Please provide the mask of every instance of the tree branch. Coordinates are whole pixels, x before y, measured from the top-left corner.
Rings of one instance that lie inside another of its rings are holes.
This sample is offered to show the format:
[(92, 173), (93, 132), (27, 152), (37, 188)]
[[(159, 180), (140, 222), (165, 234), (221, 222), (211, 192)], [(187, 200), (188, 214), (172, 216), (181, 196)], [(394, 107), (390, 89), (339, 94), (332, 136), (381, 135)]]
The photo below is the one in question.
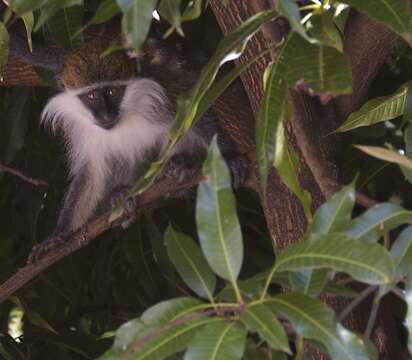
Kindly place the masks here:
[(35, 179), (27, 176), (25, 175), (20, 171), (1, 164), (0, 165), (0, 171), (1, 171), (12, 174), (31, 184), (35, 186), (48, 186), (48, 183), (42, 180)]

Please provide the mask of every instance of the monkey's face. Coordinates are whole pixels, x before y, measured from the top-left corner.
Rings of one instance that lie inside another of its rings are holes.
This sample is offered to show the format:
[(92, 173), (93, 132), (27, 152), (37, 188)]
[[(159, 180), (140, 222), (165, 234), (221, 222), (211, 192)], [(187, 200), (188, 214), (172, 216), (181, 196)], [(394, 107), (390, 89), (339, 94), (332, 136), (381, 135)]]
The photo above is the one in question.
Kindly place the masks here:
[(124, 94), (126, 86), (122, 85), (101, 85), (91, 88), (89, 88), (84, 92), (78, 95), (79, 98), (82, 102), (90, 111), (93, 115), (97, 125), (105, 129), (111, 129), (118, 123), (119, 119), (120, 107)]

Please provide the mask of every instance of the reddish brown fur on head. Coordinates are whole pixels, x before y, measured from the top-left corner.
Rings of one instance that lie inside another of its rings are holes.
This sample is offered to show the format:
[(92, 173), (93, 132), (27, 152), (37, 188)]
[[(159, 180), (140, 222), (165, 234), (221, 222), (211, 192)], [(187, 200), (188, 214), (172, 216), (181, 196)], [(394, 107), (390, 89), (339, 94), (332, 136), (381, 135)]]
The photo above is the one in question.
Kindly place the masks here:
[(135, 76), (135, 60), (128, 58), (124, 51), (114, 51), (107, 55), (103, 53), (115, 44), (105, 39), (95, 38), (91, 41), (88, 41), (80, 48), (72, 52), (65, 57), (63, 69), (60, 75), (60, 79), (64, 87), (70, 89), (75, 89), (90, 85), (97, 82), (109, 81), (128, 80)]

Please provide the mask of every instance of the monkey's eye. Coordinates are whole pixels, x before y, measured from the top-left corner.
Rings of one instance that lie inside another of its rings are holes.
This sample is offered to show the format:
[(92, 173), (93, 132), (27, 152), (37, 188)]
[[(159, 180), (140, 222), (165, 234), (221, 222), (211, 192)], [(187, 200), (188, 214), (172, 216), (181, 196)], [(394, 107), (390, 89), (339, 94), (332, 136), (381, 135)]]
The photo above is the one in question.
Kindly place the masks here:
[(89, 101), (93, 101), (97, 100), (98, 96), (97, 92), (95, 91), (91, 91), (87, 93), (87, 97)]
[(118, 89), (114, 87), (109, 87), (107, 90), (107, 94), (110, 96), (114, 97), (117, 96), (118, 92)]

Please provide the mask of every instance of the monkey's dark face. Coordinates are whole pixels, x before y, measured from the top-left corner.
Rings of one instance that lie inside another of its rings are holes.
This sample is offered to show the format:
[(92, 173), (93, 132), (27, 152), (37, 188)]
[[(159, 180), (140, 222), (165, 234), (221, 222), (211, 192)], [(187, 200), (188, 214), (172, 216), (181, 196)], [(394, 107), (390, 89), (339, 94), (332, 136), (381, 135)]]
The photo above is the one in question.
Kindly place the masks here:
[(126, 86), (120, 85), (112, 86), (114, 85), (103, 85), (105, 86), (100, 86), (89, 89), (85, 92), (78, 95), (78, 96), (82, 102), (92, 113), (97, 122), (96, 124), (105, 129), (111, 129), (118, 123), (119, 119), (120, 107), (124, 94)]

